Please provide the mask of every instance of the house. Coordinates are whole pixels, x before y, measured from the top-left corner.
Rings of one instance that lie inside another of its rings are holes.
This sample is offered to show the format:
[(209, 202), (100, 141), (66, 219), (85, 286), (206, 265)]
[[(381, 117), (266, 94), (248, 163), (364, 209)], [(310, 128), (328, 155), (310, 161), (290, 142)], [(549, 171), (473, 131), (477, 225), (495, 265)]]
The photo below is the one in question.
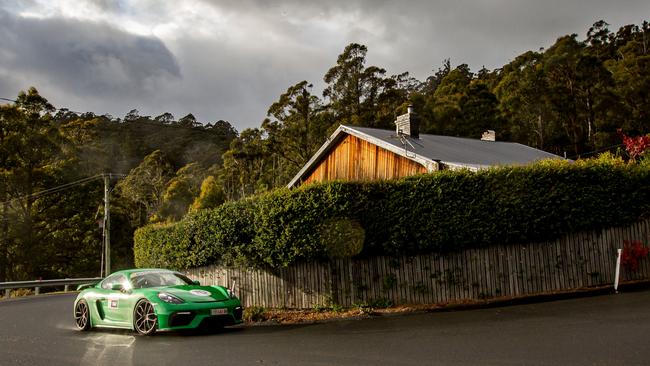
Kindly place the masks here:
[(497, 141), (494, 131), (486, 131), (481, 139), (475, 139), (423, 134), (419, 134), (418, 117), (410, 106), (408, 112), (396, 118), (396, 131), (362, 127), (341, 125), (328, 139), (291, 181), (288, 186), (293, 187), (310, 182), (336, 180), (369, 180), (398, 178), (423, 173), (446, 169), (460, 169), (465, 168), (474, 171), (494, 166), (519, 165), (526, 165), (542, 159), (562, 159), (559, 156), (518, 143)]

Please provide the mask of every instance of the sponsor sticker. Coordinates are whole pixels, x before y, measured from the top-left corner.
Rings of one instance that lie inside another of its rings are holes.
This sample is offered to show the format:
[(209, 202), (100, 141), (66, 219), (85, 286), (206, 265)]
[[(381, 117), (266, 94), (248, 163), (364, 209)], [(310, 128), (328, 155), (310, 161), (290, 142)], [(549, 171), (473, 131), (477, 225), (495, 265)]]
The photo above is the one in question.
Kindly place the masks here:
[(116, 299), (109, 299), (108, 302), (109, 302), (108, 304), (110, 309), (117, 309), (118, 307), (118, 300)]
[(194, 295), (199, 296), (209, 296), (212, 294), (209, 292), (204, 290), (194, 289), (195, 290), (190, 290), (189, 292)]

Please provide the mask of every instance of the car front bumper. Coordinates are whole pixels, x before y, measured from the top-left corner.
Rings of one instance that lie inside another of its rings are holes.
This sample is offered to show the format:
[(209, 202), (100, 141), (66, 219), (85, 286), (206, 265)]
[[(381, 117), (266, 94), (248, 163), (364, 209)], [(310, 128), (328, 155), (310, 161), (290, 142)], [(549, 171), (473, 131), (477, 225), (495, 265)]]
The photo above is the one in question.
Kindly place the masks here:
[[(193, 303), (171, 304), (156, 304), (155, 310), (158, 320), (158, 330), (170, 330), (193, 329), (206, 324), (224, 326), (233, 325), (242, 323), (243, 308), (239, 299), (231, 299), (226, 301)], [(226, 309), (226, 313), (217, 315), (210, 313), (214, 309)]]

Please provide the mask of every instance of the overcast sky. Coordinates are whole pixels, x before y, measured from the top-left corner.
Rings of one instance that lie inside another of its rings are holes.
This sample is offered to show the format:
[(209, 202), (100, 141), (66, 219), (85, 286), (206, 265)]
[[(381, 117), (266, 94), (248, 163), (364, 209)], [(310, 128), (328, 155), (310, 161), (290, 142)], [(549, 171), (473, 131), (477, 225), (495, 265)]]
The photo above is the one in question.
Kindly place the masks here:
[(158, 115), (168, 111), (178, 118), (192, 112), (202, 123), (228, 119), (238, 130), (259, 126), (269, 106), (290, 86), (302, 80), (313, 82), (320, 94), (323, 76), (348, 43), (357, 42), (368, 46), (367, 64), (384, 67), (390, 75), (407, 71), (420, 80), (424, 79), (448, 57), (453, 65), (468, 63), (474, 71), (484, 66), (490, 69), (502, 66), (524, 51), (548, 47), (561, 35), (577, 33), (582, 40), (590, 25), (600, 19), (607, 20), (612, 31), (625, 24), (639, 24), (650, 16), (650, 0), (391, 0), (276, 1), (270, 0), (197, 0), (175, 1), (145, 0), (0, 0), (0, 97), (14, 98), (19, 91), (34, 86), (57, 107), (122, 117), (131, 109), (138, 109), (142, 115)]

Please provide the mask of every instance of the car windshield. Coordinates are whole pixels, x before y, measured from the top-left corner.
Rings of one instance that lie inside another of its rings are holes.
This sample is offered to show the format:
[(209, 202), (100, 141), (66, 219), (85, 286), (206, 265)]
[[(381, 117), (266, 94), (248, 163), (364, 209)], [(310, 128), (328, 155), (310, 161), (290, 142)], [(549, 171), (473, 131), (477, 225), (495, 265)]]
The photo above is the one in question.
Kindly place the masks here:
[(180, 273), (170, 272), (140, 272), (131, 274), (131, 281), (134, 289), (166, 286), (187, 285), (193, 283), (190, 279)]

